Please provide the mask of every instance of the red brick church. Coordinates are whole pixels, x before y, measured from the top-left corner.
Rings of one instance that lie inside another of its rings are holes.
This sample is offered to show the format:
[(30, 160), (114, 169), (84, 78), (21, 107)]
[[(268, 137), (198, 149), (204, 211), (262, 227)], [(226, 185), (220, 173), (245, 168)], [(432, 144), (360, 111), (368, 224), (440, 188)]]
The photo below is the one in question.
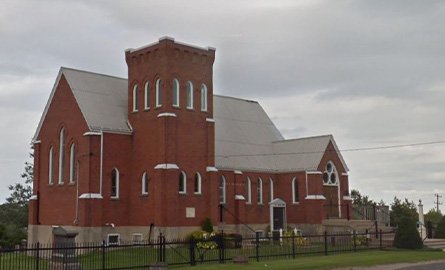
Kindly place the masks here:
[(299, 228), (317, 228), (328, 217), (346, 219), (350, 203), (347, 167), (331, 135), (285, 140), (258, 102), (234, 97), (213, 95), (213, 65), (215, 58), (215, 48), (202, 48), (181, 43), (167, 36), (152, 44), (139, 48), (126, 50), (125, 59), (128, 66), (128, 79), (61, 67), (34, 137), (34, 184), (29, 213), (29, 242), (52, 242), (52, 229), (57, 226), (78, 232), (77, 242), (147, 240), (162, 232), (169, 237), (181, 236), (200, 228), (204, 219), (210, 218), (215, 226), (221, 226), (226, 231), (249, 233), (246, 223), (255, 230), (265, 231), (268, 226), (275, 230), (289, 226)]

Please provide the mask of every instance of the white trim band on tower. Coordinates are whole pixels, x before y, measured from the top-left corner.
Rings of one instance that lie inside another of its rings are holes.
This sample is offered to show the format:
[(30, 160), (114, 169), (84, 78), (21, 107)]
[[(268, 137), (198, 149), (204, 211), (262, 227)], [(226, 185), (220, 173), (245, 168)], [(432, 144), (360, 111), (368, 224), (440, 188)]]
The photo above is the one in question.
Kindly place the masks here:
[(235, 195), (235, 200), (245, 200), (245, 197), (242, 195)]
[(243, 172), (239, 170), (234, 170), (234, 174), (241, 175), (243, 174)]
[(342, 176), (348, 176), (348, 175), (347, 171), (346, 173), (342, 173)]
[(211, 118), (206, 118), (207, 123), (208, 122), (215, 123), (215, 119)]
[(166, 163), (162, 164), (159, 164), (154, 167), (154, 169), (167, 169), (165, 170), (172, 169), (179, 169), (179, 167), (175, 164)]
[(354, 199), (350, 196), (343, 196), (343, 200), (347, 200), (351, 201)]
[(79, 196), (79, 199), (103, 199), (102, 195), (98, 193), (84, 193)]
[(85, 136), (100, 136), (101, 134), (101, 132), (95, 132), (90, 131), (86, 132), (82, 135)]
[(157, 115), (158, 118), (163, 117), (176, 117), (178, 116), (174, 113), (166, 112), (165, 113), (161, 113)]
[(309, 200), (326, 200), (325, 196), (321, 195), (309, 195), (304, 199)]
[(206, 166), (206, 171), (209, 172), (218, 172), (218, 169), (216, 167), (208, 166), (207, 168)]
[(31, 200), (38, 200), (38, 196), (37, 195), (33, 195), (28, 199)]
[(316, 175), (320, 174), (321, 176), (322, 172), (320, 171), (307, 171), (307, 174), (312, 175), (310, 174)]

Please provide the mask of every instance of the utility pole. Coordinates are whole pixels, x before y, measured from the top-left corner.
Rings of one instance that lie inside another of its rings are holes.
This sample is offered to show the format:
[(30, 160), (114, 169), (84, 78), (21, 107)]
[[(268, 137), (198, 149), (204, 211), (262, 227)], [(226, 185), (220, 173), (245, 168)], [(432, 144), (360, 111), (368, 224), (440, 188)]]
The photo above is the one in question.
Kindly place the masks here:
[(436, 196), (436, 201), (434, 203), (436, 204), (436, 208), (437, 212), (441, 211), (439, 209), (439, 205), (440, 205), (444, 204), (438, 200), (441, 198), (442, 198), (442, 196), (438, 194), (434, 194), (435, 198)]

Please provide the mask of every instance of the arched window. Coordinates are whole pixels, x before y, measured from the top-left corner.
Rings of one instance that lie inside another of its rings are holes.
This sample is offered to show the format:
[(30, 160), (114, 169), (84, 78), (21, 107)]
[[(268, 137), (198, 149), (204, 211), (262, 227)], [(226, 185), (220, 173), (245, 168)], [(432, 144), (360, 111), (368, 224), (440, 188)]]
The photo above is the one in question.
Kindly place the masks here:
[(111, 198), (117, 199), (118, 197), (119, 199), (119, 172), (117, 168), (114, 168), (111, 173)]
[(201, 176), (198, 171), (195, 175), (194, 192), (196, 194), (201, 194)]
[(185, 172), (182, 171), (179, 175), (179, 188), (178, 190), (180, 194), (185, 194), (186, 192), (186, 176)]
[(225, 204), (226, 202), (226, 180), (224, 176), (221, 176), (220, 180), (219, 189), (219, 203), (221, 204)]
[(142, 175), (141, 184), (142, 189), (141, 190), (141, 194), (144, 195), (148, 195), (149, 191), (149, 187), (148, 176), (146, 172), (145, 171)]
[(193, 109), (193, 85), (191, 81), (188, 81), (186, 85), (187, 89), (187, 108), (189, 109)]
[(269, 202), (271, 202), (274, 198), (274, 183), (272, 179), (270, 177), (269, 182)]
[(162, 105), (162, 94), (161, 83), (161, 79), (157, 79), (156, 84), (156, 107), (161, 107)]
[(205, 84), (202, 84), (201, 89), (201, 111), (207, 111), (208, 107), (207, 106), (207, 88)]
[(147, 82), (145, 83), (144, 92), (144, 109), (147, 110), (150, 108), (150, 86), (149, 82)]
[(172, 105), (175, 107), (179, 107), (179, 94), (180, 96), (179, 89), (179, 81), (175, 78), (174, 80), (173, 78), (172, 89)]
[(134, 85), (133, 90), (133, 112), (137, 112), (138, 110), (138, 85), (136, 85), (138, 84)]
[(263, 202), (262, 185), (262, 179), (260, 178), (258, 178), (257, 185), (257, 202), (258, 204), (262, 204)]
[(63, 184), (64, 183), (63, 179), (64, 169), (64, 157), (65, 139), (65, 133), (64, 128), (62, 128), (59, 135), (59, 169), (58, 182), (59, 184)]
[(250, 204), (251, 202), (251, 181), (249, 177), (247, 177), (246, 182), (246, 187), (245, 185), (246, 193), (246, 203)]
[(51, 186), (54, 182), (53, 175), (53, 147), (51, 147), (49, 151), (48, 162), (48, 182)]
[(324, 185), (338, 185), (338, 180), (337, 171), (335, 166), (332, 161), (329, 161), (326, 165), (325, 170), (323, 174), (323, 181)]
[(292, 181), (292, 202), (294, 203), (298, 203), (299, 201), (299, 189), (298, 180), (295, 176)]
[(74, 183), (76, 179), (76, 164), (77, 166), (76, 157), (76, 148), (75, 143), (72, 143), (70, 149), (70, 168), (69, 181), (70, 183)]

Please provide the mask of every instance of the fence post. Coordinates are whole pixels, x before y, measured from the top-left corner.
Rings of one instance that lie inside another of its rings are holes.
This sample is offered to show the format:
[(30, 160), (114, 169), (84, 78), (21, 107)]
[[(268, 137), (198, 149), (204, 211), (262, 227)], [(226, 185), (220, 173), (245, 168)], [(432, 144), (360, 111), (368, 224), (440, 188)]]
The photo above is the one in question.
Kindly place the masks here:
[(166, 239), (164, 235), (161, 235), (161, 251), (162, 249), (161, 256), (161, 262), (166, 262)]
[(369, 241), (368, 243), (369, 239), (369, 232), (367, 228), (365, 232), (366, 236), (365, 234), (366, 240), (366, 245), (368, 248), (369, 244)]
[(353, 230), (353, 251), (356, 252), (357, 248), (356, 244), (357, 240), (356, 236), (356, 232), (357, 231)]
[(327, 235), (327, 231), (325, 231), (324, 234), (324, 255), (327, 256), (328, 254), (328, 246)]
[(294, 260), (295, 258), (295, 232), (296, 231), (292, 230), (292, 254)]
[(382, 234), (382, 229), (380, 229), (380, 249), (382, 249), (382, 236), (383, 232)]
[(256, 261), (259, 262), (259, 236), (260, 232), (257, 231), (256, 234), (256, 239), (255, 243), (256, 251)]
[(102, 243), (102, 270), (103, 270), (107, 269), (105, 267), (106, 260), (105, 258), (106, 254), (105, 249), (106, 246), (105, 239)]
[(193, 237), (191, 237), (190, 240), (190, 265), (192, 266), (196, 265), (195, 258), (195, 242)]
[(36, 245), (36, 265), (35, 269), (38, 270), (39, 270), (40, 253), (40, 242), (37, 242)]
[(346, 211), (347, 215), (346, 213), (347, 217), (348, 222), (350, 219), (350, 205), (348, 204), (346, 204)]

